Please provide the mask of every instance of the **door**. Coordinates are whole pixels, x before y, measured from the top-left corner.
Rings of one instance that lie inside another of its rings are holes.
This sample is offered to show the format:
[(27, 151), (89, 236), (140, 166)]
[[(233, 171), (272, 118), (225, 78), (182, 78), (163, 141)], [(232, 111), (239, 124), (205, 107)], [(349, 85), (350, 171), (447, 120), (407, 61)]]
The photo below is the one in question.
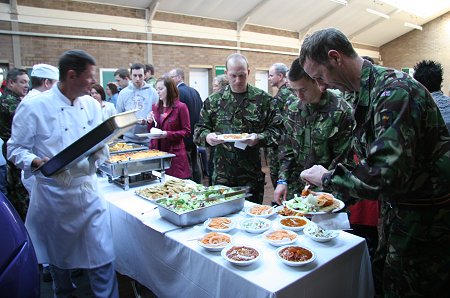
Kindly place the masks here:
[(256, 70), (255, 75), (255, 85), (256, 87), (265, 91), (268, 92), (268, 71), (266, 71)]
[(202, 100), (203, 101), (208, 97), (209, 93), (209, 87), (208, 89), (209, 84), (208, 82), (209, 71), (208, 69), (200, 68), (192, 68), (190, 69), (189, 78), (189, 86), (197, 90), (199, 93)]

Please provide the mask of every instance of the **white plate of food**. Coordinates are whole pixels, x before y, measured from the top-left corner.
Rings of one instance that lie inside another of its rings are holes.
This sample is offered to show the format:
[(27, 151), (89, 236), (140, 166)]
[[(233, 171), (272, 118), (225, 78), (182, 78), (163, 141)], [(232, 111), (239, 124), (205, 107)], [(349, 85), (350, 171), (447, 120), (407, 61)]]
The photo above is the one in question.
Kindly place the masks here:
[(247, 266), (255, 262), (260, 259), (262, 255), (261, 251), (257, 248), (253, 246), (245, 245), (235, 245), (229, 246), (224, 248), (221, 252), (222, 257), (226, 260), (235, 265), (242, 266)]
[(228, 232), (235, 228), (236, 226), (236, 222), (230, 218), (224, 217), (217, 217), (215, 218), (211, 218), (207, 219), (204, 223), (204, 227), (209, 230), (215, 232)]
[(310, 249), (305, 247), (293, 245), (288, 245), (280, 247), (276, 250), (276, 254), (277, 258), (285, 264), (291, 266), (303, 266), (312, 262), (316, 259), (316, 254)]
[(240, 223), (241, 229), (242, 229), (250, 233), (259, 234), (257, 233), (262, 233), (270, 229), (272, 225), (271, 221), (265, 218), (251, 217), (253, 218), (248, 218), (241, 221)]
[(315, 241), (320, 242), (326, 242), (338, 237), (340, 231), (336, 230), (327, 230), (323, 229), (317, 225), (315, 224), (310, 224), (309, 226), (305, 227), (303, 231), (305, 235)]
[(217, 136), (219, 140), (222, 140), (226, 142), (233, 142), (246, 140), (250, 139), (251, 134), (245, 133), (237, 133), (235, 134), (222, 134)]
[(283, 217), (278, 220), (279, 225), (284, 229), (292, 231), (299, 231), (303, 229), (310, 224), (310, 222), (307, 218), (298, 216), (285, 216), (287, 217)]
[(310, 215), (323, 214), (335, 212), (339, 211), (345, 207), (345, 203), (337, 199), (331, 194), (323, 192), (311, 192), (306, 195), (295, 195), (293, 199), (285, 202), (284, 205), (288, 208), (296, 212), (302, 213), (306, 215)]
[(263, 239), (273, 246), (281, 246), (291, 244), (295, 242), (298, 238), (298, 234), (292, 231), (281, 229), (277, 229), (279, 230), (271, 230), (264, 232), (263, 237)]
[(272, 216), (274, 213), (275, 215), (275, 210), (273, 207), (266, 205), (256, 205), (252, 206), (245, 208), (245, 213), (250, 216), (255, 217), (259, 217), (266, 218)]
[(232, 236), (228, 234), (217, 232), (209, 232), (199, 239), (197, 241), (198, 245), (210, 251), (220, 251), (225, 247), (231, 244), (232, 242)]

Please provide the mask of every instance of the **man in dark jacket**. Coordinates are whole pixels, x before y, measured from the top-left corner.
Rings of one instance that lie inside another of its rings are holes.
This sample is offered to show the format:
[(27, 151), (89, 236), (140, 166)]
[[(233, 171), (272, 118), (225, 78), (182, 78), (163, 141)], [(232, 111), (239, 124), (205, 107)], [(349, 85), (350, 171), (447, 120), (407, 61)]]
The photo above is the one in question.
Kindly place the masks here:
[(203, 103), (201, 98), (197, 90), (189, 86), (184, 83), (184, 71), (181, 69), (173, 69), (167, 74), (176, 82), (180, 95), (180, 101), (186, 104), (188, 108), (190, 118), (191, 134), (184, 139), (186, 150), (187, 151), (193, 180), (198, 183), (201, 183), (201, 178), (200, 169), (198, 165), (197, 152), (197, 147), (193, 141), (193, 132), (196, 124), (199, 120), (200, 113)]

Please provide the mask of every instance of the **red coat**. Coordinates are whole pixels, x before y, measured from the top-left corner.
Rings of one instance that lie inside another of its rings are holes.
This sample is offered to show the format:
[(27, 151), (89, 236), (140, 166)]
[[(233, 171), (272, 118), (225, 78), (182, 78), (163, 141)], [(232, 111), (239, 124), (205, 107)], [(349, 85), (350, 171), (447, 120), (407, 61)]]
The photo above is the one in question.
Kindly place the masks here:
[[(189, 136), (191, 131), (189, 114), (187, 106), (178, 100), (176, 100), (173, 106), (168, 108), (166, 111), (167, 116), (164, 118), (161, 114), (157, 105), (153, 105), (152, 109), (157, 123), (157, 128), (167, 132), (167, 138), (159, 139), (151, 139), (149, 147), (152, 149), (156, 149), (177, 155), (172, 158), (170, 169), (166, 170), (166, 174), (179, 178), (184, 179), (192, 177), (183, 138)], [(153, 122), (148, 124), (149, 131), (154, 125)]]

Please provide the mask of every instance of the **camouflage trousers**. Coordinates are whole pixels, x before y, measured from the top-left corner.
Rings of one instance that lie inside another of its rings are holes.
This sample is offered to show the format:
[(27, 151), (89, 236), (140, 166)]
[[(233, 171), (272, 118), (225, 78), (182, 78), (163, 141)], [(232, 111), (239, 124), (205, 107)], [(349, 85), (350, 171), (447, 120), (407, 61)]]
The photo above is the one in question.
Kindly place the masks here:
[(448, 290), (450, 255), (450, 206), (428, 207), (416, 207), (412, 208), (400, 206), (392, 206), (384, 202), (382, 209), (382, 223), (379, 230), (379, 242), (373, 263), (373, 273), (375, 281), (375, 286), (378, 297), (442, 297)]
[(29, 201), (29, 196), (28, 192), (21, 182), (21, 170), (13, 165), (12, 163), (8, 162), (7, 169), (7, 191), (8, 193), (7, 197), (18, 213), (25, 222), (26, 214), (28, 209)]
[(270, 175), (271, 181), (274, 188), (275, 190), (277, 183), (276, 184), (277, 181), (279, 176), (280, 166), (280, 160), (278, 155), (279, 153), (278, 147), (270, 147), (268, 148), (267, 149), (267, 155), (269, 163)]
[(258, 204), (262, 204), (264, 195), (265, 173), (261, 171), (258, 173), (250, 173), (239, 175), (234, 177), (220, 173), (214, 173), (213, 178), (213, 185), (223, 185), (231, 187), (242, 186), (249, 186), (251, 195), (247, 200)]

